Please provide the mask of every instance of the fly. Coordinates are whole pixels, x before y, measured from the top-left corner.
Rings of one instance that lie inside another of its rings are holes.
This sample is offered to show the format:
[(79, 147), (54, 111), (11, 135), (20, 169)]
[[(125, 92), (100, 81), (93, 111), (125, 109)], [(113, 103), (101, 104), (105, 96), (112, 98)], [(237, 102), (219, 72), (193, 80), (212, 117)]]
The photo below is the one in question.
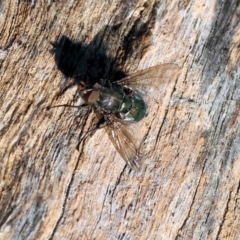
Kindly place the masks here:
[(78, 88), (79, 93), (87, 105), (91, 105), (97, 114), (103, 118), (105, 124), (105, 128), (109, 136), (115, 147), (122, 157), (131, 168), (136, 170), (140, 169), (142, 156), (139, 147), (135, 143), (134, 137), (129, 128), (129, 124), (134, 124), (142, 120), (147, 115), (147, 104), (146, 99), (158, 94), (158, 90), (162, 83), (167, 84), (168, 80), (173, 78), (180, 72), (180, 66), (173, 64), (162, 64), (143, 70), (134, 73), (120, 80), (112, 82), (105, 80), (101, 80), (93, 86), (89, 85), (84, 81), (80, 81)]

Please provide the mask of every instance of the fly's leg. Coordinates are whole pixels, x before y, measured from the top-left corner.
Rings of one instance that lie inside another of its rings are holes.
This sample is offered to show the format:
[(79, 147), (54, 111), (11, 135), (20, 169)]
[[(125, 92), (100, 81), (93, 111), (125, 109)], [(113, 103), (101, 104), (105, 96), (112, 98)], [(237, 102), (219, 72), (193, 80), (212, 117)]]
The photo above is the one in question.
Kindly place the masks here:
[(52, 108), (61, 107), (65, 107), (80, 108), (89, 106), (89, 104), (83, 104), (79, 106), (72, 105), (68, 104), (64, 104), (60, 105), (50, 106), (46, 107), (47, 110), (49, 110)]
[(85, 135), (79, 140), (79, 144), (78, 142), (76, 149), (77, 148), (78, 151), (79, 149), (80, 143), (86, 139), (89, 135), (89, 134), (94, 132), (107, 126), (107, 124), (103, 115), (99, 120), (95, 127), (93, 129), (89, 130), (83, 134)]

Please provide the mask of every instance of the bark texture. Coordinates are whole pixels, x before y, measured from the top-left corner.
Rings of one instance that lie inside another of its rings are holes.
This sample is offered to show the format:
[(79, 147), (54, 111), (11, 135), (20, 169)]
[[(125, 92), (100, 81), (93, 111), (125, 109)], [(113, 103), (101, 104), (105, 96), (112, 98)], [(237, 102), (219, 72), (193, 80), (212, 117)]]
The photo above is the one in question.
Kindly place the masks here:
[[(240, 239), (240, 125), (239, 121), (240, 103), (240, 0), (220, 0), (143, 1), (137, 0), (89, 1), (30, 1), (2, 0), (0, 4), (0, 97), (1, 101), (0, 122), (0, 239), (125, 239), (171, 239)], [(78, 44), (82, 56), (76, 69), (93, 75), (107, 78), (116, 77), (162, 63), (176, 63), (182, 68), (180, 75), (171, 87), (167, 98), (161, 98), (161, 94), (148, 106), (149, 114), (146, 120), (135, 126), (145, 137), (145, 146), (149, 151), (148, 157), (144, 160), (142, 170), (138, 172), (131, 171), (116, 151), (104, 129), (96, 131), (76, 148), (83, 133), (93, 128), (96, 121), (95, 113), (84, 114), (86, 110), (56, 108), (46, 111), (46, 106), (66, 103), (76, 105), (81, 103), (75, 84), (58, 70), (50, 42), (57, 41), (64, 36)]]

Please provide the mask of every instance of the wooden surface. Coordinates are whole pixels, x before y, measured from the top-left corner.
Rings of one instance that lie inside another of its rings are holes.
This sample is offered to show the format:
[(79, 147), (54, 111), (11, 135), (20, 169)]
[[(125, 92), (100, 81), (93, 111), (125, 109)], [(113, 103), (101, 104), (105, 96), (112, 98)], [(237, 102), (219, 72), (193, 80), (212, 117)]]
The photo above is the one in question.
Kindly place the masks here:
[[(1, 68), (0, 95), (0, 239), (151, 239), (195, 239), (240, 239), (240, 128), (239, 124), (240, 98), (240, 8), (238, 0), (166, 1), (70, 1), (25, 1), (3, 0), (0, 4), (0, 64)], [(104, 129), (95, 132), (76, 149), (80, 135), (93, 128), (96, 121), (94, 113), (81, 117), (82, 112), (76, 109), (58, 108), (46, 111), (46, 106), (67, 103), (76, 105), (82, 103), (74, 85), (66, 88), (70, 81), (57, 68), (50, 42), (59, 40), (63, 35), (82, 44), (85, 50), (81, 63), (93, 73), (101, 73), (109, 77), (113, 68), (118, 68), (126, 74), (162, 63), (176, 63), (183, 69), (172, 90), (170, 97), (150, 105), (148, 122), (135, 127), (140, 131), (147, 131), (146, 148), (150, 151), (140, 172), (131, 171), (116, 151)], [(99, 61), (98, 56), (107, 55), (107, 61)]]

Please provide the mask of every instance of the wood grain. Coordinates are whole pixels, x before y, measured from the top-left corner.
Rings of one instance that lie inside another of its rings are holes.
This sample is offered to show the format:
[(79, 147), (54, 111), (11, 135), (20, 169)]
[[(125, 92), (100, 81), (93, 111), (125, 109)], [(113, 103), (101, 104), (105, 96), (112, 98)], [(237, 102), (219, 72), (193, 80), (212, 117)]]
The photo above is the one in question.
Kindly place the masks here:
[[(240, 8), (238, 0), (166, 1), (87, 1), (21, 1), (7, 0), (0, 2), (0, 67), (0, 102), (0, 239), (151, 239), (240, 239), (240, 128), (239, 124), (240, 96)], [(84, 50), (79, 69), (87, 69), (94, 74), (99, 74), (110, 78), (114, 68), (126, 74), (162, 63), (176, 63), (182, 68), (181, 73), (170, 93), (169, 98), (160, 98), (149, 106), (148, 120), (137, 125), (135, 129), (146, 133), (145, 145), (149, 152), (141, 171), (135, 172), (128, 167), (115, 150), (103, 128), (95, 132), (81, 143), (78, 151), (76, 147), (83, 133), (93, 128), (97, 120), (94, 113), (83, 116), (84, 110), (61, 108), (46, 110), (46, 106), (66, 103), (76, 105), (81, 103), (76, 87), (58, 69), (51, 51), (51, 42), (59, 40), (63, 35), (80, 44)]]

